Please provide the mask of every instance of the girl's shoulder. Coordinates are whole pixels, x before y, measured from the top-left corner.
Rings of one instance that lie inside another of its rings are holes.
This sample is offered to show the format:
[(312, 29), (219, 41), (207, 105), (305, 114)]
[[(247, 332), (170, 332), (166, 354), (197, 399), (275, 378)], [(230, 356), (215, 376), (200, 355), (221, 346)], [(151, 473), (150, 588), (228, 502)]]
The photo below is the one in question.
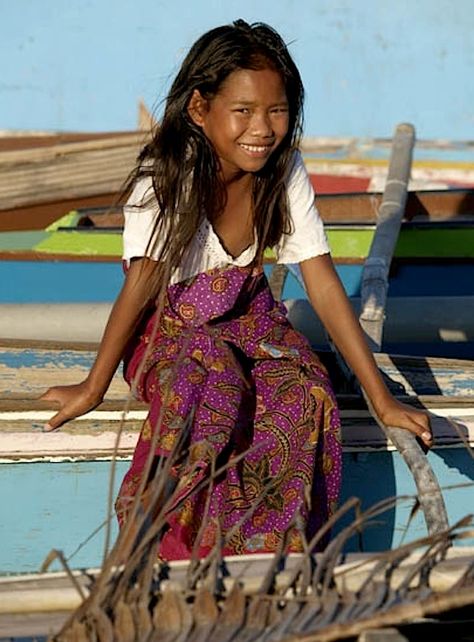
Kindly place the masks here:
[(314, 189), (307, 169), (301, 153), (299, 149), (295, 150), (291, 159), (291, 167), (288, 174), (287, 185), (287, 192), (290, 204), (301, 204), (301, 202), (309, 203), (313, 204), (314, 200)]
[(295, 149), (292, 154), (290, 158), (289, 165), (288, 179), (287, 183), (289, 187), (293, 183), (307, 178), (308, 174), (303, 158), (301, 151), (299, 149)]
[(144, 175), (136, 180), (132, 188), (129, 196), (125, 205), (125, 208), (143, 208), (150, 205), (156, 198), (154, 193), (152, 175)]

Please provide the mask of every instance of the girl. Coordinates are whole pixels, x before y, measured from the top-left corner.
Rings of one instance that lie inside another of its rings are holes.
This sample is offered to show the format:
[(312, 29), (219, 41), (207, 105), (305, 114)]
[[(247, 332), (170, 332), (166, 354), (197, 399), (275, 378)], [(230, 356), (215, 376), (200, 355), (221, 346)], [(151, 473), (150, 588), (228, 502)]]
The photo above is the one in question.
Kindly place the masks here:
[[(386, 389), (335, 271), (310, 183), (298, 150), (302, 124), (303, 89), (299, 73), (280, 36), (266, 24), (249, 25), (241, 20), (205, 33), (190, 50), (170, 90), (161, 126), (143, 151), (130, 182), (132, 192), (125, 210), (124, 259), (128, 266), (125, 282), (110, 316), (94, 365), (85, 381), (77, 385), (51, 388), (42, 398), (59, 403), (59, 411), (45, 428), (51, 430), (99, 405), (119, 363), (124, 358), (125, 376), (137, 396), (149, 403), (150, 410), (117, 501), (118, 520), (123, 524), (139, 485), (154, 435), (154, 456), (167, 457), (179, 441), (182, 455), (171, 473), (179, 480), (174, 508), (169, 510), (160, 552), (167, 560), (188, 557), (205, 514), (206, 526), (198, 542), (200, 554), (208, 552), (219, 532), (226, 536), (225, 553), (268, 552), (276, 549), (283, 532), (290, 530), (290, 549), (297, 552), (334, 509), (339, 492), (341, 463), (338, 411), (326, 372), (304, 338), (289, 326), (284, 307), (273, 299), (262, 269), (264, 248), (273, 246), (279, 263), (299, 263), (310, 301), (340, 350), (360, 380), (382, 422), (411, 430), (430, 446), (431, 436), (427, 415), (397, 402)], [(227, 463), (226, 472), (213, 482), (212, 494), (196, 488), (214, 467)]]

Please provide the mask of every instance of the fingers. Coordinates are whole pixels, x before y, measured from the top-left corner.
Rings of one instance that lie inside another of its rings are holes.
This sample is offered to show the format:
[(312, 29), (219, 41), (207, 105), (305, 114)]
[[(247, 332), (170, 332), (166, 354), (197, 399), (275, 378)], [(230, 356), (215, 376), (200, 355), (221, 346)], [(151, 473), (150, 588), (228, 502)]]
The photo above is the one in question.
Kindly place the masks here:
[(60, 410), (45, 424), (44, 429), (46, 431), (51, 431), (57, 429), (67, 422), (74, 419), (79, 416), (84, 414), (89, 411), (91, 407), (75, 400), (65, 399), (67, 400), (55, 399), (59, 402)]
[(44, 426), (44, 431), (50, 432), (57, 429), (67, 422), (87, 413), (95, 408), (101, 402), (102, 397), (96, 394), (94, 390), (91, 392), (90, 388), (85, 381), (78, 384), (50, 387), (39, 399), (43, 401), (50, 402), (55, 406), (57, 411)]
[(405, 428), (411, 432), (422, 441), (422, 443), (429, 449), (433, 444), (433, 437), (428, 416), (423, 413), (416, 413), (416, 415), (411, 414), (406, 417), (407, 421), (403, 423), (400, 427)]
[(417, 423), (413, 423), (413, 428), (409, 428), (416, 436), (420, 438), (424, 445), (429, 448), (433, 445), (433, 436), (430, 430), (423, 426)]
[(75, 415), (68, 411), (68, 398), (63, 395), (60, 387), (52, 387), (45, 392), (39, 399), (43, 401), (50, 401), (59, 404), (60, 409), (44, 426), (44, 431), (49, 432), (55, 430), (74, 417)]
[(50, 432), (56, 430), (60, 427), (70, 419), (63, 411), (60, 411), (50, 419), (44, 426), (44, 432)]
[(50, 388), (38, 398), (40, 399), (38, 400), (49, 401), (55, 401), (56, 399), (56, 389), (54, 388)]
[[(62, 416), (63, 412), (61, 410), (53, 416), (45, 425), (44, 423), (43, 429), (45, 432), (49, 432), (55, 430), (61, 426), (65, 422)], [(44, 393), (39, 397), (39, 400), (44, 401), (58, 402), (62, 405), (57, 395), (57, 389), (54, 387), (50, 388)]]
[(416, 413), (415, 417), (411, 416), (410, 418), (413, 422), (415, 426), (415, 433), (422, 441), (427, 447), (432, 447), (433, 438), (429, 418), (427, 414), (419, 412), (421, 413)]
[(382, 419), (386, 425), (397, 427), (408, 430), (418, 438), (426, 448), (430, 448), (433, 444), (433, 438), (428, 415), (425, 413), (400, 403), (395, 407), (391, 408)]

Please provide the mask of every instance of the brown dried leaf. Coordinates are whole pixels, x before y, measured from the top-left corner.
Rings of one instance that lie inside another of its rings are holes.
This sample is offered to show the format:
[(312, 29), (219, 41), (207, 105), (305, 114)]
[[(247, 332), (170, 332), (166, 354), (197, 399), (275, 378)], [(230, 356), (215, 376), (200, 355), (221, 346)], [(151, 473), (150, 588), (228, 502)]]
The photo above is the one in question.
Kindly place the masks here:
[(154, 609), (152, 620), (154, 630), (152, 636), (154, 640), (176, 639), (184, 630), (189, 629), (192, 623), (192, 617), (190, 609), (185, 603), (181, 593), (169, 588), (164, 591), (161, 598)]
[(198, 627), (215, 623), (219, 614), (219, 610), (215, 601), (214, 597), (211, 593), (208, 588), (203, 586), (198, 589), (193, 606), (193, 613), (195, 622)]
[(150, 611), (148, 607), (148, 603), (142, 600), (136, 603), (135, 610), (135, 620), (137, 636), (137, 640), (146, 640), (150, 634), (153, 626)]
[(98, 642), (114, 642), (114, 632), (112, 623), (109, 618), (99, 606), (92, 605), (89, 610), (90, 618), (90, 624), (92, 629), (95, 630), (97, 636)]
[(114, 624), (115, 638), (116, 642), (135, 642), (136, 637), (135, 634), (135, 626), (132, 611), (129, 605), (122, 600), (119, 600), (115, 608), (114, 617)]

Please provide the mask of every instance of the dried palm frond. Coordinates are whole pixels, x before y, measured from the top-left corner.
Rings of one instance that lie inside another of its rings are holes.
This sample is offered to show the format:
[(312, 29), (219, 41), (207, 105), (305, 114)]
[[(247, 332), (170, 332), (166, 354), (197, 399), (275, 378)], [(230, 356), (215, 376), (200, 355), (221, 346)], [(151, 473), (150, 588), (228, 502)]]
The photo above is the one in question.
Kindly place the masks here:
[[(104, 565), (101, 578), (91, 587), (90, 594), (53, 640), (61, 642), (72, 639), (129, 642), (203, 642), (211, 639), (216, 642), (291, 641), (310, 642), (336, 640), (356, 635), (367, 629), (397, 625), (474, 604), (474, 561), (466, 567), (449, 589), (442, 592), (436, 591), (431, 580), (433, 572), (443, 563), (453, 542), (473, 536), (473, 516), (468, 516), (447, 530), (385, 552), (365, 557), (355, 564), (341, 564), (344, 546), (353, 533), (369, 524), (379, 513), (391, 509), (398, 499), (393, 497), (363, 512), (356, 511), (356, 518), (334, 538), (323, 553), (311, 554), (315, 539), (323, 537), (331, 523), (308, 544), (304, 554), (286, 556), (286, 536), (256, 586), (245, 577), (232, 577), (232, 563), (221, 557), (222, 538), (207, 558), (192, 560), (178, 581), (174, 579), (172, 566), (156, 560), (156, 550), (164, 519), (150, 503), (148, 508), (154, 516), (132, 543), (125, 543), (130, 556), (123, 566)], [(358, 507), (358, 500), (352, 498), (333, 517), (334, 522), (350, 510)]]

